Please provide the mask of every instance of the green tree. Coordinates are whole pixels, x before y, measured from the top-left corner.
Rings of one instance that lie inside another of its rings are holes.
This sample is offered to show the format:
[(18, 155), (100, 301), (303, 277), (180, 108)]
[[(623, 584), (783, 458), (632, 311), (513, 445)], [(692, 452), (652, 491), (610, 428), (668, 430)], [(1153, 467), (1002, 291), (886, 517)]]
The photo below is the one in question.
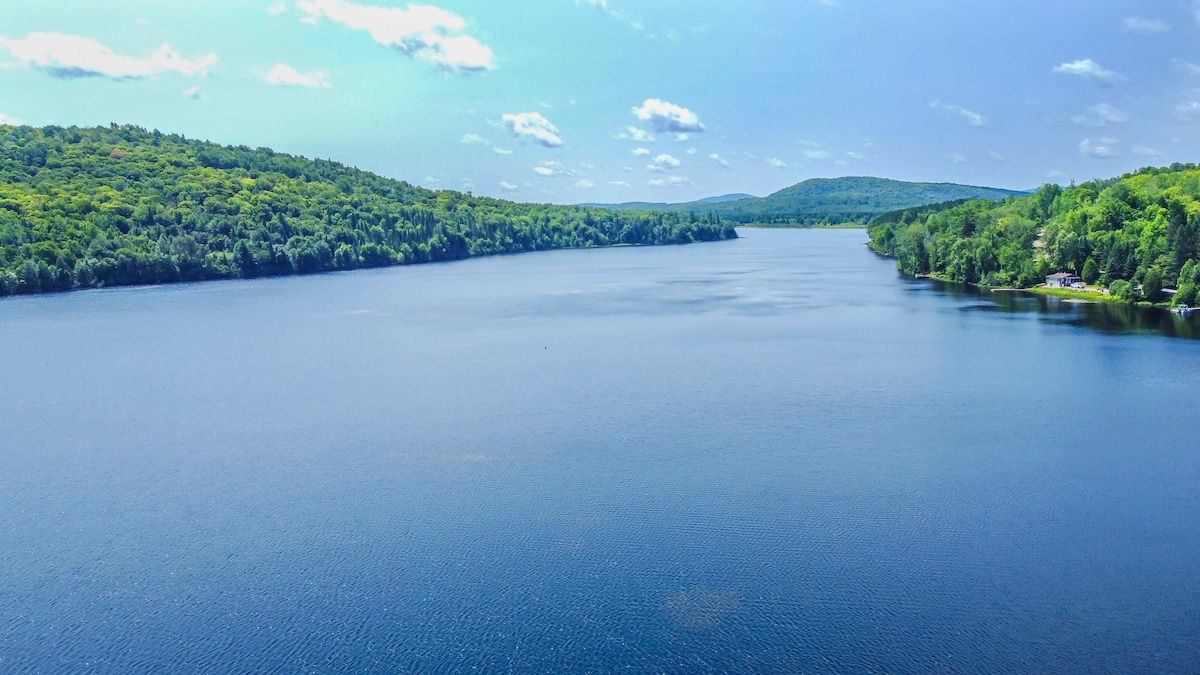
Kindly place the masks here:
[(1150, 302), (1161, 302), (1163, 294), (1163, 278), (1161, 270), (1157, 266), (1147, 271), (1142, 285), (1143, 287), (1142, 292), (1146, 300)]
[(1090, 285), (1095, 284), (1100, 277), (1100, 271), (1099, 267), (1093, 258), (1089, 257), (1086, 261), (1083, 268), (1081, 278), (1085, 283)]

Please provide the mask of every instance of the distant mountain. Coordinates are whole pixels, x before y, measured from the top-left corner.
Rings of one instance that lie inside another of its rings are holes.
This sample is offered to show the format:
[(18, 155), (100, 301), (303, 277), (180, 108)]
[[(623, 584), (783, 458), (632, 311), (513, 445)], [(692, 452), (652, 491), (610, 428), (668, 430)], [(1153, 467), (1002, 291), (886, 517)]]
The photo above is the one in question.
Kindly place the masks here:
[(762, 198), (731, 195), (680, 204), (635, 203), (611, 205), (593, 205), (614, 210), (651, 210), (714, 213), (725, 219), (743, 223), (786, 224), (805, 226), (829, 223), (866, 222), (879, 215), (897, 210), (960, 200), (987, 199), (998, 201), (1028, 193), (1018, 191), (945, 183), (916, 183), (869, 177), (845, 177), (830, 179), (811, 179)]

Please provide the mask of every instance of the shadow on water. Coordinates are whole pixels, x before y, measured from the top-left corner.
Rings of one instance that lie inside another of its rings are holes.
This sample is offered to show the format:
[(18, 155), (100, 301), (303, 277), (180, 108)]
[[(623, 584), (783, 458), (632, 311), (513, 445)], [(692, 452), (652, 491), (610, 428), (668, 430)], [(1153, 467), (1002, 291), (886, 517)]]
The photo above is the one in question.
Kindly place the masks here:
[(1200, 315), (1180, 316), (1168, 310), (1111, 303), (1082, 301), (1019, 291), (993, 291), (972, 286), (933, 281), (928, 281), (937, 291), (945, 294), (981, 301), (962, 308), (969, 311), (1040, 315), (1042, 320), (1052, 323), (1081, 327), (1108, 334), (1154, 334), (1179, 338), (1200, 339)]

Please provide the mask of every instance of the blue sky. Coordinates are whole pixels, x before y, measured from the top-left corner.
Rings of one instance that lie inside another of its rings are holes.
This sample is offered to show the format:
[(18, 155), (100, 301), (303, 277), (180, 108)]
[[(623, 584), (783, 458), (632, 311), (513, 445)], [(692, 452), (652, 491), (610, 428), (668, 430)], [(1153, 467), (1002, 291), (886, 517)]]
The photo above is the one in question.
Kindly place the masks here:
[(429, 4), (368, 0), (105, 0), (0, 0), (0, 118), (32, 124), (84, 125), (130, 123), (198, 138), (334, 159), (429, 187), (461, 189), (522, 201), (679, 201), (737, 191), (763, 195), (813, 176), (872, 175), (908, 180), (951, 181), (1014, 188), (1116, 175), (1138, 167), (1200, 160), (1200, 1), (866, 0), (434, 0)]

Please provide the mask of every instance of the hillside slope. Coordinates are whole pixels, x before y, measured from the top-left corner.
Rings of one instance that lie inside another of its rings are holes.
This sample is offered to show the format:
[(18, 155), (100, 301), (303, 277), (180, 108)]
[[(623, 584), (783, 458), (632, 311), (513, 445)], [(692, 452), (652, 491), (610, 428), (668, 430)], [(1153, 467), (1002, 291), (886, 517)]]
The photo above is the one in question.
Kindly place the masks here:
[(1149, 168), (1115, 179), (1090, 182), (1067, 188), (1049, 184), (1034, 194), (999, 204), (985, 200), (892, 214), (870, 224), (871, 245), (879, 253), (897, 258), (899, 269), (908, 274), (927, 274), (953, 281), (994, 286), (1030, 287), (1041, 283), (1050, 272), (1073, 272), (1089, 283), (1108, 287), (1120, 300), (1161, 302), (1167, 299), (1161, 289), (1178, 286), (1177, 304), (1194, 304), (1200, 277), (1200, 168), (1191, 164), (1177, 164), (1161, 169)]
[(311, 160), (262, 149), (222, 146), (128, 126), (79, 129), (0, 126), (0, 296), (91, 287), (292, 274), (447, 260), (501, 253), (620, 244), (664, 244), (736, 238), (733, 226), (711, 218), (677, 213), (618, 213), (598, 209), (520, 204), (450, 191), (431, 191), (324, 160)]
[(895, 210), (965, 199), (982, 199), (1001, 200), (1026, 193), (1008, 190), (943, 183), (915, 183), (868, 177), (846, 177), (830, 179), (811, 179), (765, 197), (716, 202), (705, 200), (680, 204), (645, 204), (603, 205), (613, 210), (640, 210), (648, 207), (666, 211), (709, 213), (740, 223), (789, 224), (803, 226), (852, 222), (866, 223), (874, 217)]

